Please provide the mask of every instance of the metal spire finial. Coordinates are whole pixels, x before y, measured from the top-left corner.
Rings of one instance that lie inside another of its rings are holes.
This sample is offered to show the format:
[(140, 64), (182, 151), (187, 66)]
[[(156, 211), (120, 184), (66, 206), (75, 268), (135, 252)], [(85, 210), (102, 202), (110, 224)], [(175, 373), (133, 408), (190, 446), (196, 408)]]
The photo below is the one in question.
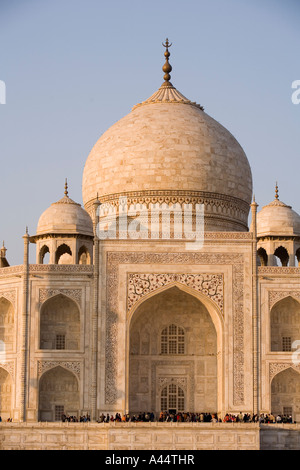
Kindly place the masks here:
[(67, 177), (65, 180), (65, 189), (64, 193), (67, 198), (68, 196), (68, 186)]
[(164, 54), (166, 58), (166, 61), (162, 69), (165, 74), (164, 77), (165, 82), (168, 83), (170, 80), (171, 76), (170, 75), (171, 70), (172, 72), (172, 67), (169, 62), (170, 53), (168, 49), (172, 46), (172, 43), (169, 43), (168, 38), (167, 38), (165, 43), (162, 43), (162, 44), (166, 49), (165, 53)]
[(276, 181), (275, 190), (275, 199), (279, 200), (277, 199), (279, 199), (278, 190), (278, 184)]

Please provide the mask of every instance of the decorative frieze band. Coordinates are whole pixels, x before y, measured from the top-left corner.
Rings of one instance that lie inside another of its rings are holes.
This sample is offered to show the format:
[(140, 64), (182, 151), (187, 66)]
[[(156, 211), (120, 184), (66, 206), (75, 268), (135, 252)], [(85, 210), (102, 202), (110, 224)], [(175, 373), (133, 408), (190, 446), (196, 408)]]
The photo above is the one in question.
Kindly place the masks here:
[(298, 267), (293, 267), (273, 266), (259, 266), (258, 269), (258, 274), (263, 275), (278, 275), (282, 276), (289, 275), (300, 275), (300, 268)]
[(177, 283), (190, 287), (198, 292), (200, 292), (210, 298), (219, 308), (223, 315), (224, 297), (224, 283), (223, 274), (185, 274), (163, 273), (156, 274), (154, 273), (130, 273), (128, 276), (128, 290), (127, 305), (128, 311), (132, 309), (134, 305), (146, 295), (162, 287), (164, 287), (170, 284)]

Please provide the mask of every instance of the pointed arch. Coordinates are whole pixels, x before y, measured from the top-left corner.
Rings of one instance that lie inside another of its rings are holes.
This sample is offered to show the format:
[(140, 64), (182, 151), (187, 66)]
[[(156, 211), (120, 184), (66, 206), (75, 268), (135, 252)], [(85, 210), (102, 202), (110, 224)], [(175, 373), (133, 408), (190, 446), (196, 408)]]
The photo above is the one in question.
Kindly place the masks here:
[(215, 326), (219, 331), (223, 329), (224, 321), (223, 314), (218, 304), (213, 300), (209, 297), (203, 293), (184, 284), (177, 281), (169, 283), (154, 290), (146, 294), (137, 301), (132, 308), (128, 310), (127, 316), (127, 320), (130, 324), (132, 318), (135, 312), (139, 306), (152, 297), (157, 295), (160, 293), (170, 289), (176, 287), (180, 290), (187, 293), (196, 298), (202, 303), (203, 303), (208, 310), (211, 316)]
[(61, 365), (56, 365), (43, 373), (39, 380), (39, 421), (60, 421), (63, 414), (79, 417), (80, 402), (79, 383), (78, 379), (74, 373)]
[(73, 264), (73, 255), (70, 247), (66, 243), (62, 243), (64, 244), (59, 245), (56, 251), (55, 256), (55, 264)]
[(267, 266), (268, 264), (268, 256), (266, 250), (264, 248), (260, 247), (257, 252), (261, 267), (262, 266)]
[(8, 352), (12, 352), (15, 348), (15, 311), (12, 302), (2, 295), (0, 298), (0, 339), (2, 347), (2, 355), (3, 351)]
[[(223, 356), (223, 317), (219, 309), (214, 302), (203, 294), (190, 287), (173, 283), (153, 291), (147, 295), (131, 309), (128, 315), (126, 332), (127, 336), (127, 360), (126, 373), (127, 377), (126, 408), (132, 412), (138, 411), (142, 404), (155, 413), (160, 412), (160, 388), (157, 384), (172, 374), (179, 375), (178, 379), (191, 390), (191, 383), (205, 383), (210, 392), (201, 397), (187, 391), (185, 404), (189, 407), (189, 411), (200, 411), (204, 409), (208, 411), (215, 412), (222, 410), (223, 384), (222, 372)], [(160, 349), (161, 343), (161, 333), (171, 325), (183, 332), (188, 332), (183, 354), (177, 354), (178, 346), (166, 354)], [(144, 328), (150, 329), (150, 353), (144, 355), (139, 340), (143, 334)]]
[(280, 351), (283, 352), (287, 352), (291, 351), (292, 343), (300, 338), (300, 304), (299, 300), (290, 295), (288, 295), (275, 303), (270, 310), (270, 348), (272, 352)]
[(91, 263), (91, 256), (87, 247), (83, 245), (80, 248), (78, 251), (78, 264), (90, 265)]
[(293, 420), (299, 421), (300, 415), (300, 372), (293, 367), (288, 367), (276, 374), (272, 379), (270, 384), (271, 406), (271, 412), (275, 415), (291, 415)]
[(72, 299), (64, 294), (59, 293), (46, 300), (42, 305), (40, 311), (40, 349), (44, 349), (57, 350), (57, 349), (76, 350), (80, 349), (80, 310), (77, 303)]
[(288, 266), (289, 262), (289, 254), (287, 249), (283, 246), (278, 246), (274, 252), (274, 256), (276, 256), (280, 261), (282, 266), (284, 267)]
[(49, 263), (50, 251), (49, 246), (44, 244), (40, 250), (39, 255), (39, 264), (47, 264)]

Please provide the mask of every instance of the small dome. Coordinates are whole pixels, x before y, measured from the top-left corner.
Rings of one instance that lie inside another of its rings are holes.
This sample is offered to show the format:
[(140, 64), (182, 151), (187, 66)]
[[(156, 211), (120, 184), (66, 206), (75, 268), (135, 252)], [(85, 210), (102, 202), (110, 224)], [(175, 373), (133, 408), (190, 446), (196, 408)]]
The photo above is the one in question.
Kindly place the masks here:
[(257, 217), (257, 237), (270, 236), (300, 236), (300, 216), (293, 210), (291, 206), (287, 205), (281, 201), (276, 196), (275, 200), (262, 208)]
[(88, 213), (77, 203), (70, 199), (66, 191), (64, 197), (57, 202), (52, 204), (40, 217), (37, 228), (37, 235), (50, 234), (79, 234), (93, 236), (93, 223)]

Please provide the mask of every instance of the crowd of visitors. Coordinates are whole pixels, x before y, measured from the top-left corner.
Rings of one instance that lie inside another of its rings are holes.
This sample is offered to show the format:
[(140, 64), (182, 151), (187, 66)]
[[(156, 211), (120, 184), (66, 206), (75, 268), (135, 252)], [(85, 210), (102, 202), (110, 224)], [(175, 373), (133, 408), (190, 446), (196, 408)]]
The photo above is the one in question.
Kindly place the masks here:
[[(122, 422), (180, 422), (221, 423), (230, 423), (234, 422), (239, 423), (256, 423), (258, 422), (262, 424), (283, 423), (291, 424), (296, 422), (293, 420), (291, 415), (282, 414), (276, 415), (263, 413), (259, 415), (252, 415), (248, 413), (242, 413), (234, 414), (226, 413), (223, 418), (219, 417), (216, 413), (202, 413), (180, 412), (176, 413), (162, 412), (156, 417), (153, 412), (142, 412), (144, 413), (132, 414), (134, 415), (116, 413), (115, 415), (102, 413), (97, 421), (99, 423)], [(63, 414), (61, 418), (62, 422), (90, 422), (91, 420), (89, 414), (83, 415), (78, 418), (77, 416)], [(8, 418), (6, 422), (12, 422), (12, 418)], [(0, 423), (2, 419), (0, 415)]]
[(63, 414), (61, 418), (62, 422), (88, 422), (90, 421), (90, 417), (87, 413), (87, 415), (83, 415), (78, 418), (77, 416)]
[(278, 415), (268, 414), (252, 415), (248, 413), (242, 413), (234, 414), (226, 413), (223, 418), (217, 415), (217, 413), (202, 413), (180, 412), (176, 413), (168, 412), (162, 412), (156, 417), (153, 412), (143, 412), (136, 414), (123, 414), (117, 413), (114, 415), (108, 413), (106, 414), (101, 414), (98, 420), (99, 423), (120, 422), (152, 422), (156, 421), (161, 422), (179, 422), (220, 423), (230, 423), (234, 422), (239, 423), (256, 423), (258, 422), (263, 424), (278, 423), (293, 423), (292, 416), (288, 415)]

